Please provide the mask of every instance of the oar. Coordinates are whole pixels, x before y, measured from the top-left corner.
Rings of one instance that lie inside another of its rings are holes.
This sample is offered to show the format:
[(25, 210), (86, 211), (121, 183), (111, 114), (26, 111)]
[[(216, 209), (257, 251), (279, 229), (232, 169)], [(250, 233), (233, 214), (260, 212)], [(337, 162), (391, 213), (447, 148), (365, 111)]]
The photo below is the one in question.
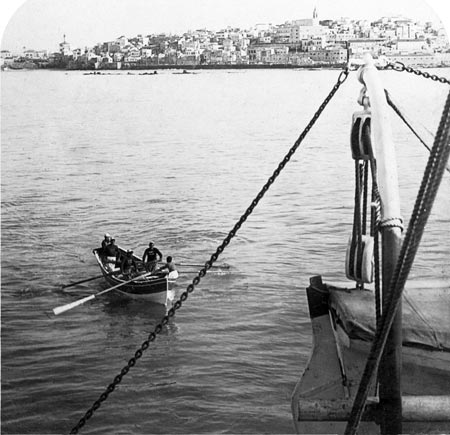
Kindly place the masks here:
[[(217, 270), (215, 271), (210, 271), (209, 270), (208, 275), (228, 275), (232, 273), (229, 271), (223, 271)], [(180, 276), (189, 275), (199, 274), (199, 271), (181, 271), (180, 274)]]
[(74, 308), (87, 302), (101, 295), (111, 291), (132, 282), (144, 277), (151, 275), (151, 272), (145, 274), (137, 276), (131, 280), (121, 283), (92, 295), (62, 306), (57, 307), (53, 309), (54, 314), (57, 315)]
[[(168, 278), (168, 282), (171, 283), (176, 283), (178, 279), (179, 279), (185, 275), (198, 275), (198, 271), (182, 271), (184, 272), (180, 272), (179, 278), (175, 279)], [(207, 275), (216, 275), (214, 276), (221, 275), (228, 275), (232, 272), (228, 271), (211, 271), (207, 273), (209, 274)]]
[[(181, 263), (177, 263), (177, 266), (186, 267), (191, 267), (202, 268), (206, 265), (204, 264), (193, 264)], [(229, 267), (231, 266), (225, 263), (222, 265), (212, 265), (212, 268), (216, 268), (227, 269), (231, 268)]]
[[(101, 278), (105, 275), (101, 274), (103, 275), (100, 275), (82, 280), (62, 286), (62, 289), (70, 287), (83, 283)], [(120, 272), (120, 270), (117, 270), (107, 273), (106, 276), (109, 276), (114, 274)]]

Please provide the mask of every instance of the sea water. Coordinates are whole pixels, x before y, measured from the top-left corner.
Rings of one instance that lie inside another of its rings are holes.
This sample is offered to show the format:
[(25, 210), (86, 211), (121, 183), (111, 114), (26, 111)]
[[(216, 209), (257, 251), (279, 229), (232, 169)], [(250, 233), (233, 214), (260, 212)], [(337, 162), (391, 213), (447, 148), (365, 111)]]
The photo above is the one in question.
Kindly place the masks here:
[[(91, 249), (98, 247), (106, 231), (114, 236), (118, 244), (141, 255), (150, 240), (178, 264), (203, 264), (239, 219), (318, 108), (338, 78), (339, 70), (220, 70), (181, 75), (166, 70), (152, 76), (117, 71), (107, 75), (86, 75), (78, 71), (31, 71), (1, 72), (2, 205), (1, 262), (2, 433), (68, 433), (134, 354), (165, 313), (165, 307), (139, 302), (118, 302), (105, 296), (56, 317), (51, 309), (105, 289), (101, 279), (63, 290), (62, 285), (100, 274)], [(311, 276), (319, 274), (329, 283), (345, 281), (344, 257), (353, 217), (354, 167), (349, 147), (351, 115), (362, 108), (356, 103), (361, 86), (352, 72), (282, 173), (217, 261), (228, 266), (208, 273), (158, 337), (82, 430), (86, 434), (125, 433), (293, 433), (289, 398), (310, 354), (311, 332), (305, 290)], [(380, 73), (386, 89), (431, 146), (447, 93), (447, 86), (406, 73), (386, 71)], [(449, 279), (450, 237), (450, 174), (446, 173), (410, 276), (430, 285)], [(397, 150), (402, 213), (407, 224), (429, 153), (392, 112), (393, 135)], [(175, 297), (183, 292), (199, 267), (181, 267)], [(449, 77), (449, 69), (432, 72)]]

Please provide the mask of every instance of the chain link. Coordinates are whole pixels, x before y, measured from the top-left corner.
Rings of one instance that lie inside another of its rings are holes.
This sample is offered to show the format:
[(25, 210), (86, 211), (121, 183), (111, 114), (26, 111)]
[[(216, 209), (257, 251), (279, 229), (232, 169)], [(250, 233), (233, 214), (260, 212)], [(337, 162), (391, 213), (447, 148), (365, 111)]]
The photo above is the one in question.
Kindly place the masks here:
[(450, 84), (450, 80), (444, 77), (440, 77), (434, 74), (431, 74), (425, 71), (423, 71), (409, 67), (405, 66), (402, 62), (395, 61), (397, 62), (392, 63), (388, 63), (385, 68), (388, 69), (392, 69), (396, 71), (402, 72), (405, 71), (409, 73), (412, 73), (419, 76), (430, 79), (434, 81), (438, 81), (442, 83)]
[(123, 378), (142, 356), (144, 352), (156, 338), (157, 335), (181, 307), (188, 297), (213, 265), (247, 219), (291, 158), (334, 95), (347, 78), (349, 73), (348, 67), (340, 72), (340, 74), (336, 83), (297, 140), (283, 159), (247, 209), (222, 242), (203, 267), (174, 304), (161, 321), (149, 335), (126, 365), (80, 420), (70, 433), (75, 434), (83, 427), (93, 414), (116, 388)]

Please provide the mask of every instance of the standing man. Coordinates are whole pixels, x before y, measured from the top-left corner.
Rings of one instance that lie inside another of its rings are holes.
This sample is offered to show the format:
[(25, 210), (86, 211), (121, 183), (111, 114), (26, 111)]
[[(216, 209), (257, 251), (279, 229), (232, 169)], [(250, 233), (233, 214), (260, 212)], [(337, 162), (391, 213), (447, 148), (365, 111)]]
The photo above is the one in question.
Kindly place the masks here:
[(105, 264), (111, 272), (115, 269), (116, 265), (119, 261), (120, 253), (119, 249), (115, 243), (115, 239), (113, 238), (112, 237), (110, 244), (106, 245), (104, 249), (105, 260)]
[(157, 262), (162, 260), (163, 256), (159, 249), (155, 247), (153, 241), (149, 242), (149, 246), (145, 251), (142, 260), (147, 271), (149, 272), (153, 272), (156, 268)]

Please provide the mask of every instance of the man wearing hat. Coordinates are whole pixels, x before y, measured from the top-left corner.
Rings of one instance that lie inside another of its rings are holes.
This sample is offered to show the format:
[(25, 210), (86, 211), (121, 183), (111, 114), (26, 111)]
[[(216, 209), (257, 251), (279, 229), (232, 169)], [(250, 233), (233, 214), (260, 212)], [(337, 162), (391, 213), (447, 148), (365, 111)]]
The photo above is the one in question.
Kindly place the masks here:
[(112, 239), (111, 235), (108, 233), (107, 232), (104, 236), (104, 240), (102, 242), (101, 246), (103, 251), (105, 250), (106, 246), (110, 244)]

